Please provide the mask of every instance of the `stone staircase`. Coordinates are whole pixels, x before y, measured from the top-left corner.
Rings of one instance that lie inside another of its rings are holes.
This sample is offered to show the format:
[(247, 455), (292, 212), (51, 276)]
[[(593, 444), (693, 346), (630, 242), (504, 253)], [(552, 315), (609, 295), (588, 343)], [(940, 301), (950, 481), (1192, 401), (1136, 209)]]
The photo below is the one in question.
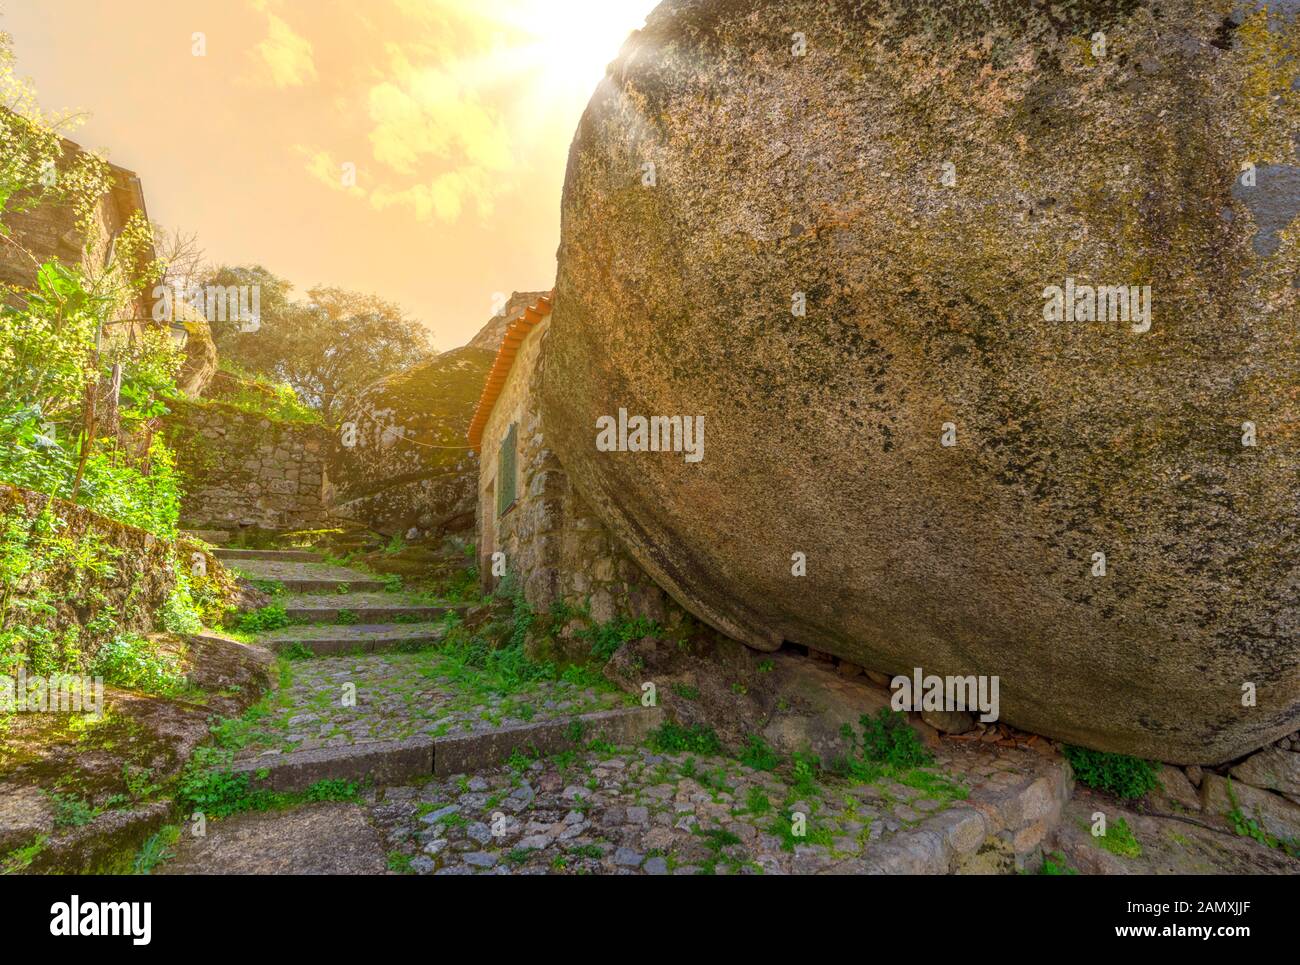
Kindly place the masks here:
[(283, 606), (291, 626), (261, 634), (258, 641), (277, 653), (297, 646), (320, 656), (417, 648), (436, 644), (442, 637), (441, 619), (456, 606), (409, 603), (409, 595), (385, 591), (389, 584), (369, 573), (324, 562), (318, 554), (305, 550), (228, 549), (217, 549), (214, 555), (245, 578), (263, 585), (270, 583), (284, 588), (274, 599)]
[[(620, 745), (639, 745), (664, 719), (662, 709), (628, 706), (628, 697), (614, 690), (592, 690), (560, 680), (532, 684), (519, 693), (477, 692), (444, 674), (436, 646), (446, 634), (445, 616), (463, 605), (432, 603), (361, 570), (330, 563), (308, 550), (216, 549), (215, 556), (247, 580), (276, 583), (273, 597), (294, 625), (255, 634), (257, 644), (301, 658), (284, 662), (279, 693), (257, 717), (256, 732), (247, 739), (228, 768), (235, 775), (247, 775), (250, 788), (289, 793), (304, 792), (323, 782), (351, 782), (368, 789), (421, 784), (430, 780), (497, 768), (520, 752), (533, 756), (579, 750), (596, 740)], [(298, 848), (275, 867), (258, 864), (299, 820), (298, 814), (246, 815), (214, 825), (209, 841), (183, 839), (178, 859), (161, 873), (216, 873), (254, 869), (301, 872), (313, 868)], [(331, 805), (331, 824), (355, 823), (357, 805)], [(330, 868), (340, 871), (361, 871), (353, 857), (341, 856)], [(339, 700), (345, 684), (355, 692), (354, 705)], [(357, 834), (370, 840), (362, 826)]]
[(306, 551), (280, 550), (218, 549), (215, 553), (216, 557), (247, 578), (254, 581), (272, 581), (282, 585), (285, 591), (292, 593), (335, 593), (383, 591), (387, 586), (386, 582), (366, 573), (348, 567), (333, 565)]
[[(249, 579), (282, 583), (274, 598), (296, 624), (257, 635), (259, 644), (316, 658), (285, 661), (279, 694), (259, 716), (229, 767), (253, 788), (300, 795), (325, 782), (350, 781), (367, 790), (357, 803), (317, 804), (338, 827), (352, 827), (349, 846), (322, 866), (345, 871), (380, 871), (392, 865), (431, 874), (575, 867), (609, 873), (717, 870), (721, 873), (996, 873), (1020, 869), (1039, 851), (1070, 793), (1064, 762), (1031, 752), (950, 744), (939, 751), (934, 778), (914, 787), (890, 781), (867, 785), (828, 777), (819, 788), (800, 789), (719, 753), (655, 755), (643, 743), (666, 718), (662, 707), (640, 707), (621, 692), (556, 679), (507, 687), (464, 681), (460, 666), (437, 649), (447, 630), (442, 618), (456, 607), (386, 588), (388, 581), (301, 550), (218, 550), (218, 557)], [(259, 862), (298, 823), (315, 828), (309, 813), (285, 818), (249, 815), (215, 825), (207, 842), (186, 842), (176, 872), (305, 871), (301, 856), (288, 852), (272, 867)], [(789, 847), (779, 828), (787, 810), (808, 814), (813, 837)], [(339, 699), (345, 687), (356, 696), (353, 705)]]
[[(909, 775), (856, 779), (824, 774), (802, 783), (797, 771), (756, 768), (723, 751), (655, 752), (646, 740), (666, 719), (663, 707), (641, 708), (623, 694), (555, 678), (532, 684), (465, 682), (452, 651), (441, 650), (447, 613), (457, 607), (392, 589), (369, 573), (328, 563), (308, 550), (227, 550), (217, 555), (247, 577), (283, 583), (275, 598), (296, 625), (259, 634), (259, 642), (273, 650), (306, 649), (317, 658), (282, 661), (281, 690), (255, 717), (229, 768), (254, 788), (309, 798), (325, 782), (353, 782), (360, 790), (356, 799), (298, 804), (285, 810), (243, 814), (211, 824), (205, 838), (184, 837), (160, 873), (302, 873), (989, 874), (1034, 869), (1047, 851), (1090, 874), (1226, 869), (1293, 873), (1298, 862), (1221, 833), (1116, 810), (1113, 801), (1072, 802), (1071, 769), (1045, 740), (1028, 747), (936, 738), (932, 765)], [(1097, 809), (1138, 828), (1151, 858), (1140, 864), (1110, 855), (1086, 831)], [(807, 818), (803, 836), (793, 837), (794, 814)], [(353, 706), (339, 699), (343, 687), (356, 693)]]

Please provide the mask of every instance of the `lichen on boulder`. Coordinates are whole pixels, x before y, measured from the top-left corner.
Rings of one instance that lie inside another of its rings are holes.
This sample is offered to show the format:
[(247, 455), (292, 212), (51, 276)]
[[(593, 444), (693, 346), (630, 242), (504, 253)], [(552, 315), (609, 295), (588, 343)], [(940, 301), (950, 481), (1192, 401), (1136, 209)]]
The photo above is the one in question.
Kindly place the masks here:
[[(762, 649), (793, 640), (882, 672), (999, 675), (1004, 721), (1091, 747), (1181, 762), (1224, 762), (1293, 730), (1300, 715), (1300, 489), (1299, 248), (1294, 216), (1300, 127), (1300, 23), (1294, 3), (1104, 0), (1066, 4), (721, 0), (667, 0), (626, 44), (592, 99), (571, 145), (543, 399), (548, 438), (576, 485), (644, 568), (684, 606), (720, 630)], [(703, 415), (708, 429), (702, 462), (671, 452), (597, 451), (595, 420), (624, 410), (641, 415)], [(1148, 325), (1138, 311), (1090, 321), (1082, 286), (1150, 286)], [(1071, 288), (1085, 309), (1054, 319), (1050, 287)], [(806, 577), (792, 574), (795, 553), (806, 554)]]
[(437, 537), (470, 529), (474, 524), (477, 459), (468, 446), (466, 432), (494, 354), (481, 348), (462, 347), (394, 375), (363, 391), (343, 413), (328, 476), (335, 487), (331, 512), (338, 518), (362, 523), (386, 535), (404, 535), (413, 529), (417, 537)]

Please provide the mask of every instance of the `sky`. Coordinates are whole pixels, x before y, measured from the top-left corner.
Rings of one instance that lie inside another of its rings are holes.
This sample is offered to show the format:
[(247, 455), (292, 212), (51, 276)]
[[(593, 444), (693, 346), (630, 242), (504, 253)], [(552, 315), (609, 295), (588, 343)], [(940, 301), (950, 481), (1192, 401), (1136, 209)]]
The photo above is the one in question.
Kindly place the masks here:
[(559, 206), (568, 146), (586, 102), (629, 32), (639, 28), (655, 0), (26, 0), (0, 0), (0, 30), (11, 34), (19, 73), (34, 82), (43, 109), (80, 124), (66, 136), (140, 175), (151, 220), (196, 234), (209, 262), (260, 265), (293, 283), (299, 294), (318, 283), (373, 293), (396, 302), (427, 326), (440, 352), (463, 344), (487, 322), (502, 295), (553, 286), (559, 231)]

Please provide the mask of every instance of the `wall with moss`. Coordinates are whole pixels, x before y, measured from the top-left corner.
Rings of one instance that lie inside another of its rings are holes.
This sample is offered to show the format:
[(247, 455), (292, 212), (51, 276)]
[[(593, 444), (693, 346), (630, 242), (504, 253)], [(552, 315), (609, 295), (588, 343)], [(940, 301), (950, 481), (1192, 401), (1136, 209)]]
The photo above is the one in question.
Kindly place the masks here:
[(474, 487), (478, 472), (477, 460), (465, 436), (494, 355), (491, 351), (464, 346), (444, 353), (431, 360), (390, 376), (367, 388), (343, 412), (331, 452), (330, 477), (336, 488), (333, 510), (336, 517), (360, 523), (387, 535), (398, 534), (414, 538), (435, 538), (472, 529), (474, 522)]
[(325, 458), (333, 436), (327, 427), (309, 422), (278, 419), (219, 401), (173, 402), (163, 431), (174, 450), (183, 492), (181, 522), (188, 529), (238, 530), (248, 528), (267, 530), (292, 530), (318, 528), (328, 517), (326, 497), (328, 486)]
[(163, 630), (194, 631), (201, 616), (214, 617), (234, 593), (233, 581), (219, 563), (194, 543), (167, 541), (143, 530), (107, 519), (78, 505), (0, 483), (0, 673), (10, 673), (23, 664), (31, 674), (87, 672), (103, 644), (119, 635)]

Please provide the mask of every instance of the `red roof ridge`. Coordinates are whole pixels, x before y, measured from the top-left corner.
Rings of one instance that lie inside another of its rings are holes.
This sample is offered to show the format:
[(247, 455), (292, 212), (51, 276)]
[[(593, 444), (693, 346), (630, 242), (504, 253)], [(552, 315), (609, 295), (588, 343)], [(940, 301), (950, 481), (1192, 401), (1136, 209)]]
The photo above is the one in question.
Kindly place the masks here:
[(483, 430), (507, 380), (519, 347), (532, 329), (551, 313), (555, 292), (554, 288), (548, 295), (541, 296), (534, 305), (526, 307), (519, 317), (509, 324), (488, 375), (468, 430), (468, 440), (470, 447), (477, 450), (481, 446)]

